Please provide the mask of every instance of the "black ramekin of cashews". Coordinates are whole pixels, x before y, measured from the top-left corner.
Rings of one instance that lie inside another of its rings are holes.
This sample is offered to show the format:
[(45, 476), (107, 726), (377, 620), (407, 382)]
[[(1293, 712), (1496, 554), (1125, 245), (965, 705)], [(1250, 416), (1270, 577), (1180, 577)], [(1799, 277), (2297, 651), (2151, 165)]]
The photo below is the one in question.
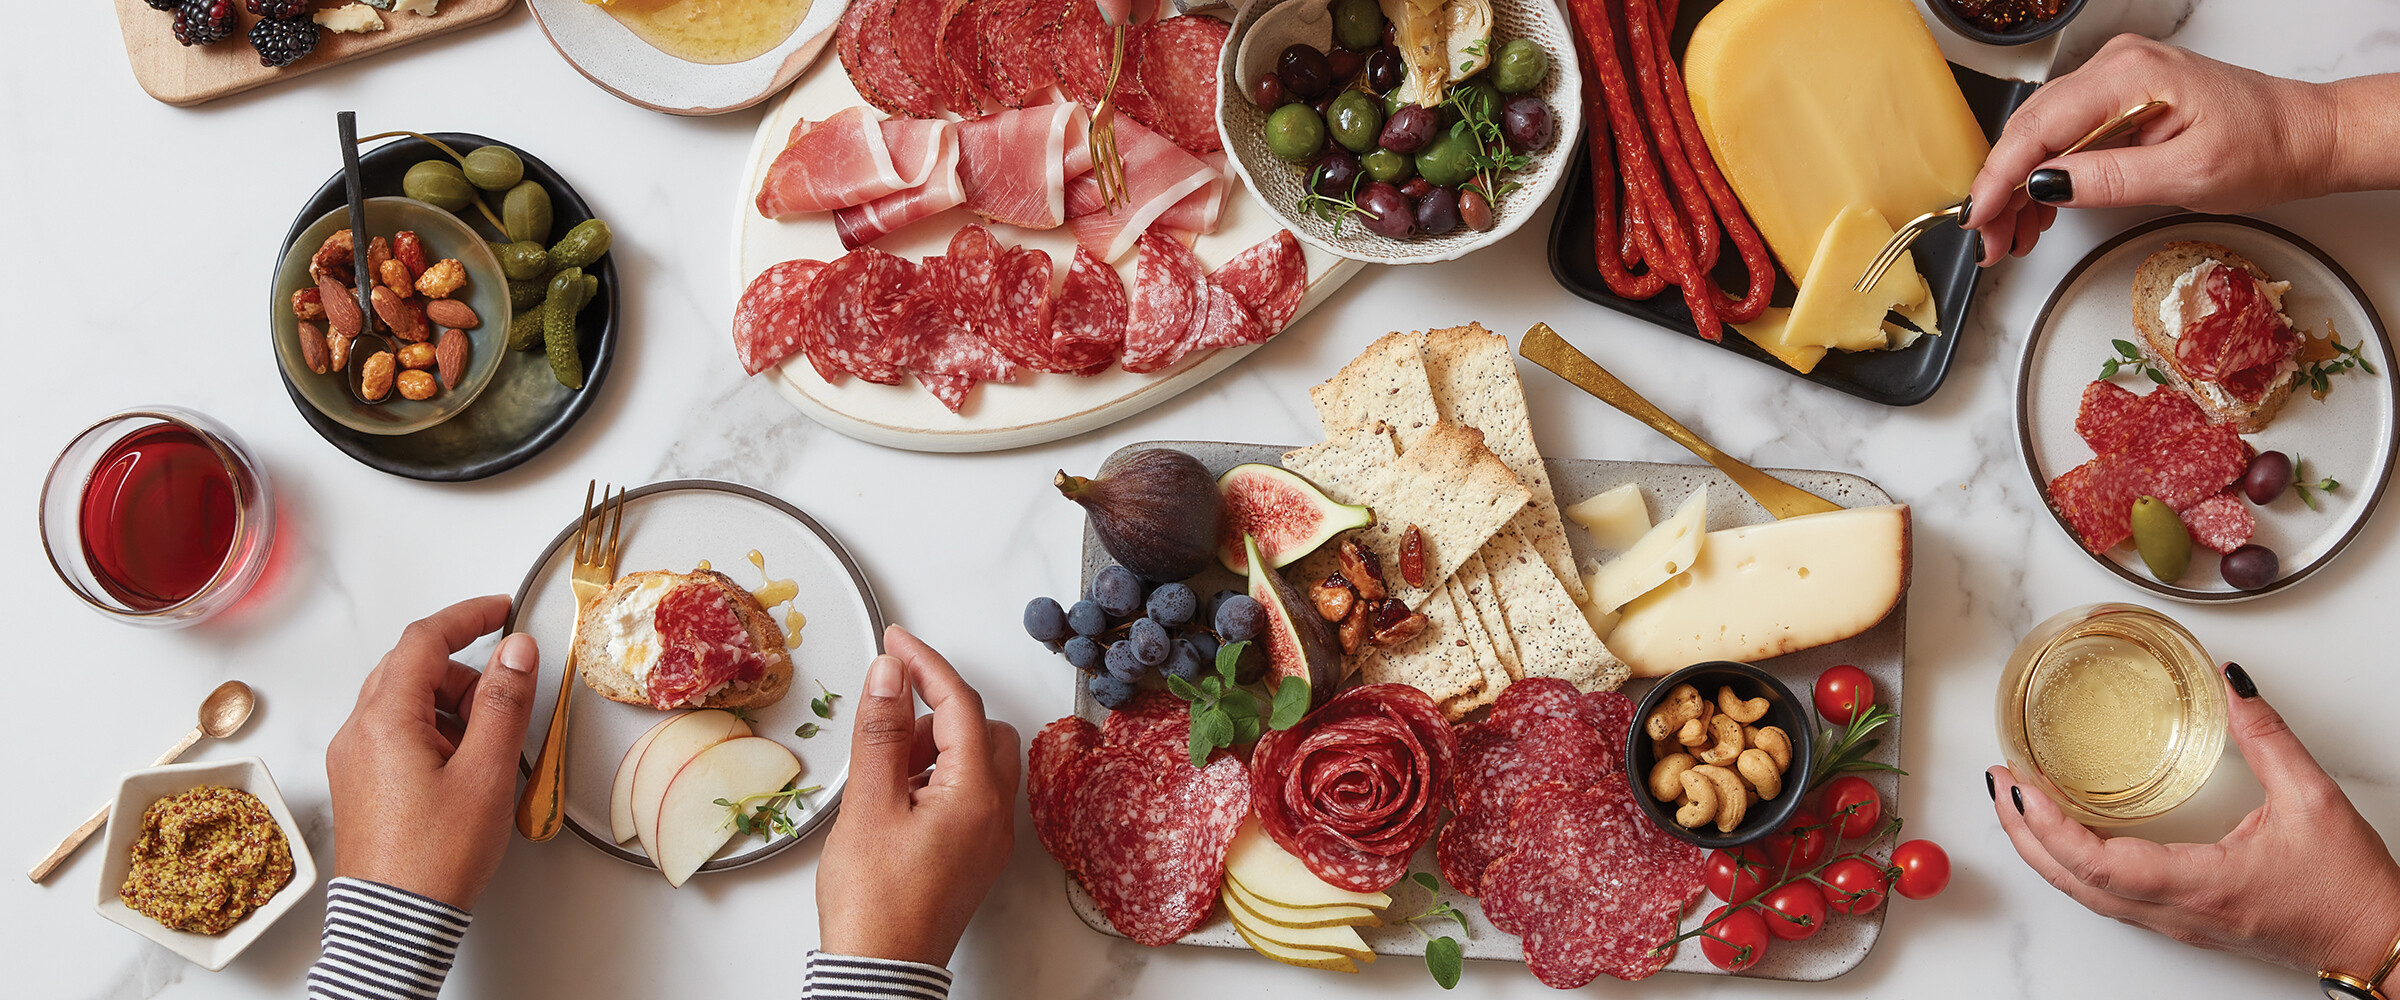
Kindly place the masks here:
[[(1788, 821), (1804, 796), (1813, 763), (1815, 730), (1809, 703), (1770, 674), (1750, 665), (1727, 660), (1694, 664), (1659, 680), (1639, 702), (1624, 753), (1628, 776), (1644, 814), (1673, 836), (1704, 848), (1727, 848), (1759, 840)], [(1688, 766), (1673, 761), (1662, 771), (1649, 722), (1663, 711), (1662, 722), (1671, 724), (1664, 741), (1691, 760)], [(1739, 817), (1727, 829), (1722, 822), (1728, 799), (1742, 802)], [(1687, 746), (1684, 727), (1699, 720), (1702, 743)], [(1777, 742), (1788, 743), (1788, 760), (1778, 760)], [(1767, 763), (1780, 763), (1770, 778), (1760, 770)], [(1692, 712), (1694, 697), (1706, 711), (1706, 717)], [(1678, 820), (1706, 816), (1692, 827)], [(1662, 799), (1656, 791), (1673, 791), (1672, 798)], [(1762, 795), (1761, 783), (1777, 794)], [(1782, 732), (1779, 742), (1768, 727)]]

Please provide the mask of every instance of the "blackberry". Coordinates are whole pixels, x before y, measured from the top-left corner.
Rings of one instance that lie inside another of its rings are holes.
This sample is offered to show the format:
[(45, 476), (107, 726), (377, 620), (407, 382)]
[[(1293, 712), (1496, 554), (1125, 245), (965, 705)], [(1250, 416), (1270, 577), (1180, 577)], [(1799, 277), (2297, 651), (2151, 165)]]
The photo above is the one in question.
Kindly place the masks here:
[[(244, 7), (250, 13), (260, 17), (287, 20), (299, 17), (308, 11), (309, 0), (244, 0)], [(155, 4), (158, 0), (150, 0)]]
[(173, 33), (177, 40), (185, 46), (214, 44), (228, 37), (237, 26), (240, 6), (237, 0), (185, 0), (174, 14)]
[(180, 7), (182, 0), (144, 0), (154, 10), (165, 12), (172, 12)]
[(320, 27), (312, 21), (305, 19), (280, 20), (271, 18), (260, 18), (249, 31), (250, 43), (259, 55), (262, 65), (279, 68), (290, 65), (313, 51), (320, 39)]

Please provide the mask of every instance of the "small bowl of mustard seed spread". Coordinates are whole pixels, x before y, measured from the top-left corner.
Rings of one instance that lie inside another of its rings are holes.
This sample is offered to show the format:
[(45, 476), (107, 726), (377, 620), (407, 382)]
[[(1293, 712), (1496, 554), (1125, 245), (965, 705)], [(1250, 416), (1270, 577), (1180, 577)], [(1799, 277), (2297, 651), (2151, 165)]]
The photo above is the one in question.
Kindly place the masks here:
[(212, 971), (221, 970), (314, 885), (317, 872), (298, 828), (261, 760), (252, 757), (161, 766), (128, 773), (112, 806), (96, 905), (101, 914)]
[(1968, 39), (1992, 45), (2019, 45), (2045, 38), (2059, 31), (2080, 12), (2086, 0), (1933, 0), (1928, 5), (1947, 26)]

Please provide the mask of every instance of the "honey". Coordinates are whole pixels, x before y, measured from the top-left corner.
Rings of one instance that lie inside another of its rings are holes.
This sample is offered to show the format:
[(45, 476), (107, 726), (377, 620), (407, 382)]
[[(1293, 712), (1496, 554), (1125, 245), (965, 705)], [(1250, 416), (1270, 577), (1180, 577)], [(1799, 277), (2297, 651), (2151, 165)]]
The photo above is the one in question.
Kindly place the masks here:
[(787, 40), (809, 12), (811, 0), (605, 0), (601, 8), (645, 42), (674, 57), (701, 64), (727, 64), (743, 62), (768, 53)]

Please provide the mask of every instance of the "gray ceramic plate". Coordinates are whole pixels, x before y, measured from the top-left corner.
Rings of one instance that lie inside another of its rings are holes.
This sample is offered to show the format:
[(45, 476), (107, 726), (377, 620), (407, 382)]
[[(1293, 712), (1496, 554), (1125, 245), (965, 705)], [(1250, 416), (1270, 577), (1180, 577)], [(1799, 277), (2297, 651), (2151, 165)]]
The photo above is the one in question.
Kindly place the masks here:
[[(678, 115), (716, 115), (746, 108), (779, 91), (803, 73), (828, 46), (848, 0), (813, 0), (790, 35), (764, 54), (735, 63), (713, 64), (694, 62), (670, 54), (646, 42), (604, 10), (584, 0), (528, 0), (540, 26), (564, 59), (594, 84), (620, 98), (647, 109)], [(721, 0), (718, 6), (738, 6)]]
[[(2282, 576), (2261, 591), (2242, 592), (2223, 582), (2215, 553), (2195, 547), (2191, 567), (2175, 585), (2159, 582), (2128, 544), (2091, 558), (2133, 586), (2165, 598), (2196, 603), (2236, 602), (2272, 594), (2303, 581), (2337, 556), (2364, 525), (2384, 491), (2395, 451), (2395, 389), (2391, 348), (2380, 316), (2348, 273), (2305, 240), (2272, 225), (2245, 218), (2185, 214), (2150, 221), (2109, 239), (2071, 269), (2036, 318), (2021, 360), (2016, 409), (2021, 454), (2038, 489), (2094, 455), (2073, 428), (2083, 391), (2113, 352), (2112, 339), (2140, 340), (2132, 325), (2130, 285), (2140, 261), (2171, 240), (2199, 240), (2225, 245), (2292, 286), (2283, 303), (2296, 327), (2321, 334), (2329, 320), (2347, 345), (2367, 344), (2365, 354), (2381, 375), (2355, 371), (2331, 377), (2331, 390), (2322, 402), (2298, 390), (2267, 429), (2244, 438), (2260, 451), (2278, 450), (2305, 462), (2310, 480), (2329, 477), (2342, 484), (2311, 509), (2289, 490), (2265, 508), (2251, 508), (2259, 523), (2253, 541), (2278, 553)], [(2138, 393), (2154, 388), (2141, 375), (2125, 370), (2115, 380)], [(2063, 519), (2053, 518), (2072, 546), (2087, 552)]]
[[(1709, 530), (1768, 522), (1772, 517), (1712, 467), (1575, 459), (1545, 461), (1558, 502), (1563, 507), (1628, 482), (1640, 484), (1655, 522), (1671, 513), (1690, 493), (1704, 485), (1710, 489)], [(1757, 663), (1797, 692), (1811, 690), (1818, 672), (1837, 664), (1854, 664), (1871, 675), (1880, 704), (1907, 717), (1902, 691), (1906, 601), (1872, 629), (1848, 640)], [(1742, 976), (1764, 979), (1818, 982), (1840, 976), (1862, 963), (1879, 936), (1886, 911), (1880, 908), (1866, 917), (1838, 917), (1805, 943), (1781, 943)], [(1522, 940), (1491, 925), (1474, 898), (1447, 890), (1439, 897), (1464, 913), (1469, 932), (1463, 946), (1465, 958), (1522, 962)], [(1277, 463), (1288, 447), (1208, 442), (1146, 442), (1121, 448), (1103, 467), (1132, 451), (1157, 446), (1192, 453), (1215, 475), (1244, 462)], [(1769, 470), (1785, 480), (1846, 507), (1886, 504), (1893, 500), (1870, 480), (1838, 472)], [(1422, 956), (1426, 938), (1404, 924), (1357, 929), (1370, 947), (1380, 955)], [(1221, 914), (1178, 943), (1219, 948), (1249, 948)], [(1087, 893), (1069, 876), (1068, 897), (1080, 919), (1098, 931), (1119, 936)], [(1697, 947), (1681, 947), (1666, 971), (1729, 976), (1709, 963)], [(1405, 882), (1391, 890), (1399, 914), (1419, 913), (1430, 904), (1423, 891)], [(1589, 566), (1605, 554), (1580, 527), (1566, 529), (1579, 563)], [(1895, 721), (1870, 759), (1898, 766), (1903, 724)], [(1083, 556), (1083, 582), (1112, 561), (1087, 528)], [(1192, 581), (1195, 591), (1204, 595), (1237, 585), (1233, 576), (1218, 566)], [(1895, 775), (1881, 771), (1865, 776), (1895, 813), (1901, 812)], [(1719, 901), (1703, 893), (1703, 900), (1686, 912), (1684, 929), (1697, 928)], [(1074, 711), (1098, 723), (1107, 713), (1079, 687)], [(1438, 873), (1431, 840), (1417, 855), (1411, 870)], [(1635, 678), (1620, 690), (1638, 700), (1656, 680)]]

